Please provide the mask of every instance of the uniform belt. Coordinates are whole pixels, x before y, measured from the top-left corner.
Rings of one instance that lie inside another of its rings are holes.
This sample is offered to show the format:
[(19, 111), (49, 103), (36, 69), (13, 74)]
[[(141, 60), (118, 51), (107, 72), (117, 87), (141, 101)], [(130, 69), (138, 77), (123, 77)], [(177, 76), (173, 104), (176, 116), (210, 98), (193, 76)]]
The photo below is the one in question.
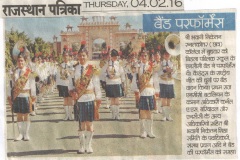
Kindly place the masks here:
[(95, 92), (92, 90), (87, 90), (83, 93), (86, 94), (93, 94)]
[(29, 88), (28, 90), (21, 90), (20, 93), (30, 93), (30, 92)]
[(112, 78), (108, 78), (111, 79), (119, 79), (121, 77), (119, 76), (115, 76)]
[(174, 78), (165, 76), (161, 75), (163, 76), (160, 76), (161, 79), (166, 81), (170, 81)]
[(153, 88), (153, 85), (149, 84), (145, 85), (145, 88)]

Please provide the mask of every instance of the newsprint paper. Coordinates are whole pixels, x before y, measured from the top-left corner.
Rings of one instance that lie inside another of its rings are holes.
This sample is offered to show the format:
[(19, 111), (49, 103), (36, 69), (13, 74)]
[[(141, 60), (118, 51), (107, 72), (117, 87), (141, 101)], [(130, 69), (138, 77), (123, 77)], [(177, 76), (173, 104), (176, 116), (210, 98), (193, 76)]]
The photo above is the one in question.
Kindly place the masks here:
[(106, 0), (80, 1), (74, 0), (24, 1), (3, 1), (1, 7), (1, 16), (4, 20), (4, 55), (5, 59), (4, 74), (4, 125), (5, 159), (158, 159), (238, 159), (237, 150), (236, 65), (236, 9), (202, 10), (184, 11), (184, 0)]

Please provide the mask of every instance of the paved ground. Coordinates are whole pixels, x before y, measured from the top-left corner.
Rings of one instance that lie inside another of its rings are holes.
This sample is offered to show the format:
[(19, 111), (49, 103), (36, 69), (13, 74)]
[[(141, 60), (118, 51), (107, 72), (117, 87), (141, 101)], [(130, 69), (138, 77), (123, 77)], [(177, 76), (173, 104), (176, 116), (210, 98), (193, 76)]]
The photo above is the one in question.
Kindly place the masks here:
[[(139, 137), (140, 133), (140, 126), (138, 118), (138, 111), (135, 107), (135, 104), (133, 94), (130, 94), (128, 98), (122, 98), (121, 102), (120, 119), (119, 121), (115, 121), (111, 120), (111, 114), (108, 109), (100, 108), (100, 120), (94, 122), (94, 129), (95, 131), (93, 139), (93, 145), (94, 153), (90, 154), (84, 154), (80, 155), (76, 154), (79, 144), (77, 133), (78, 123), (74, 121), (66, 121), (62, 120), (64, 117), (64, 110), (62, 106), (63, 100), (57, 96), (57, 92), (48, 95), (38, 108), (37, 115), (31, 117), (30, 137), (31, 141), (23, 141), (13, 142), (13, 126), (11, 120), (11, 113), (9, 108), (7, 105), (6, 122), (7, 133), (6, 136), (7, 156), (10, 158), (27, 158), (40, 157), (38, 158), (47, 157), (74, 157), (119, 156), (133, 156), (156, 155), (178, 155), (182, 153), (182, 145), (181, 140), (182, 136), (181, 127), (181, 84), (179, 80), (175, 80), (176, 99), (172, 100), (173, 108), (172, 118), (175, 120), (172, 122), (161, 122), (162, 114), (154, 114), (154, 121), (153, 130), (157, 138), (153, 139), (148, 138), (142, 139)], [(16, 137), (18, 133), (16, 122), (15, 125)], [(102, 106), (106, 105), (105, 99), (104, 97)]]

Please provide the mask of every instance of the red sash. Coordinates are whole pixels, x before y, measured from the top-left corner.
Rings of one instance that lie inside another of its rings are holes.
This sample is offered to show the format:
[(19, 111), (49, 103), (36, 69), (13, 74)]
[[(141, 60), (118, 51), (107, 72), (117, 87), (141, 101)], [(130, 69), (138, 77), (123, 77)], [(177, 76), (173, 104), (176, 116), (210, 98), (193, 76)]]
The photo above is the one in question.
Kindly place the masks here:
[(20, 75), (20, 76), (15, 82), (15, 84), (13, 88), (13, 100), (15, 100), (15, 99), (23, 90), (23, 89), (25, 86), (29, 78), (29, 76), (31, 72), (30, 68), (26, 68), (26, 72), (24, 74)]
[[(86, 93), (88, 85), (89, 85), (90, 81), (92, 78), (95, 72), (95, 68), (91, 65), (89, 65), (88, 64), (87, 69), (85, 73), (83, 73), (83, 76), (75, 81), (75, 85), (77, 94), (77, 98), (76, 100), (80, 98), (82, 95)], [(96, 102), (95, 100), (94, 104), (95, 108), (94, 106), (94, 120), (99, 120), (99, 116), (98, 107), (100, 106), (101, 102), (102, 101), (98, 101)]]
[(75, 81), (76, 89), (78, 96), (77, 100), (78, 99), (86, 92), (84, 91), (86, 91), (91, 79), (92, 79), (94, 72), (93, 67), (92, 65), (88, 65), (87, 68), (86, 72), (83, 75), (83, 76)]
[(139, 77), (139, 88), (140, 94), (145, 88), (149, 87), (149, 83), (150, 79), (152, 76), (153, 70), (153, 66), (151, 62), (149, 62), (149, 66), (147, 70), (145, 70), (145, 72), (140, 76)]

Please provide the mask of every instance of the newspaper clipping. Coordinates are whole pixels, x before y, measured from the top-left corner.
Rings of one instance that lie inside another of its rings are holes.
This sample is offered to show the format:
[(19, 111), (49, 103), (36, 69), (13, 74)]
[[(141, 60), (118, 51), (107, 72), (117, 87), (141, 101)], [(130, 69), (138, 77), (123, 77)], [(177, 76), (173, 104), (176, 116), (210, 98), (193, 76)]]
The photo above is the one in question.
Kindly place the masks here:
[(236, 9), (206, 10), (184, 11), (184, 0), (102, 0), (86, 1), (55, 0), (38, 2), (25, 0), (20, 2), (8, 1), (2, 1), (1, 16), (4, 20), (5, 58), (5, 89), (5, 104), (4, 108), (6, 159), (32, 158), (47, 159), (144, 159), (237, 159), (236, 84)]

